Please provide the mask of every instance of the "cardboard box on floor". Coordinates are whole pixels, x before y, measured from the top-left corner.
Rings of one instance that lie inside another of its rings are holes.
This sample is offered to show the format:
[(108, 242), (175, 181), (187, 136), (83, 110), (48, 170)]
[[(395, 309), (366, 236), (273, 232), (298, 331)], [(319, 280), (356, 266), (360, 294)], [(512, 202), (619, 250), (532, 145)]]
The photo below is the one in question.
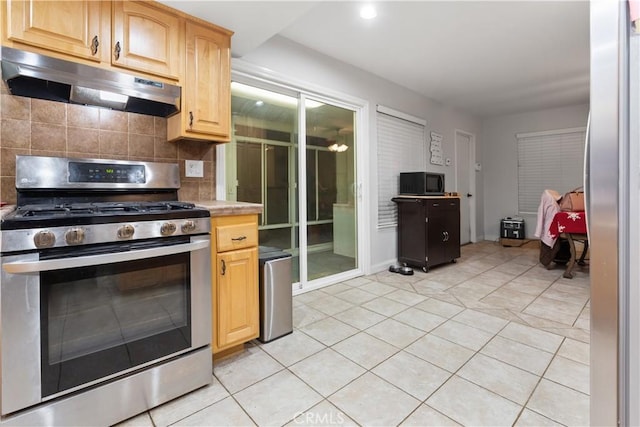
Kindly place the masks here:
[(500, 243), (502, 246), (509, 247), (520, 247), (531, 241), (528, 239), (516, 239), (504, 238), (500, 238)]

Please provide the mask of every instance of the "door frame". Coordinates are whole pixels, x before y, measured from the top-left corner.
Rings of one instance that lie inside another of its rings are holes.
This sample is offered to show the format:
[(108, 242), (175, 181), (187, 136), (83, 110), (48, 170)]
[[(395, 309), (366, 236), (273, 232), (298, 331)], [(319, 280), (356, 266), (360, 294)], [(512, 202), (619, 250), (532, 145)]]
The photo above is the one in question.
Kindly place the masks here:
[[(356, 181), (354, 186), (357, 222), (356, 232), (357, 236), (357, 265), (355, 269), (324, 278), (296, 283), (293, 288), (293, 295), (306, 292), (367, 274), (371, 271), (370, 222), (365, 207), (370, 205), (370, 184), (364, 177), (369, 176), (370, 167), (366, 159), (369, 155), (369, 101), (338, 91), (287, 76), (238, 59), (233, 61), (231, 73), (232, 80), (273, 91), (297, 95), (301, 103), (308, 98), (354, 111), (356, 115), (355, 131), (356, 165)], [(223, 201), (226, 196), (226, 175), (223, 161), (216, 161), (216, 198)], [(304, 108), (299, 110), (298, 122), (299, 138), (304, 134), (303, 130), (306, 122), (301, 121)], [(225, 144), (219, 144), (216, 148), (216, 159), (225, 159)], [(299, 231), (299, 246), (301, 243), (302, 231)], [(300, 266), (301, 278), (304, 267), (306, 273), (306, 267)], [(302, 184), (299, 176), (298, 187)]]
[[(476, 190), (476, 139), (475, 134), (456, 128), (454, 130), (454, 141), (455, 177), (455, 187), (457, 192), (459, 187), (458, 176), (458, 169), (461, 167), (466, 167), (469, 172), (469, 192), (474, 196), (469, 199), (469, 212), (470, 234), (470, 242), (473, 243), (477, 242), (476, 209), (477, 211), (476, 201), (477, 197)], [(469, 139), (469, 165), (460, 165), (458, 161), (458, 147), (459, 143), (458, 136), (463, 135)], [(460, 194), (461, 199), (467, 195)]]

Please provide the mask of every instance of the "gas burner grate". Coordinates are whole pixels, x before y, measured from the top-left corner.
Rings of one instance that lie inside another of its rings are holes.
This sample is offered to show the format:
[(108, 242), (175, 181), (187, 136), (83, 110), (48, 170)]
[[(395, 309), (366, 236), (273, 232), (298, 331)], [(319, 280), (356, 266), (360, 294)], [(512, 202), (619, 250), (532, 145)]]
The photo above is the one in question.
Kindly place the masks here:
[(40, 217), (62, 215), (67, 215), (69, 211), (68, 206), (64, 205), (52, 205), (46, 204), (44, 205), (27, 205), (17, 208), (16, 212), (16, 216), (23, 217)]
[(163, 201), (161, 202), (110, 202), (78, 203), (53, 205), (49, 204), (37, 205), (35, 204), (19, 207), (16, 212), (16, 216), (24, 218), (33, 217), (50, 217), (84, 215), (115, 215), (123, 213), (154, 213), (195, 209), (194, 203), (171, 201)]

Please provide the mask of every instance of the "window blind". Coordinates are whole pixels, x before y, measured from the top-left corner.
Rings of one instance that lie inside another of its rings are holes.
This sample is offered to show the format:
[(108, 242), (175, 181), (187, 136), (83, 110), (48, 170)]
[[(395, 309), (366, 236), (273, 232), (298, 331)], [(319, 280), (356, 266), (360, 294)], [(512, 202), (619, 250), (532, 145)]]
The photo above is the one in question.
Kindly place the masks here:
[(517, 134), (518, 148), (518, 208), (520, 214), (536, 214), (542, 193), (546, 189), (552, 189), (562, 194), (583, 185), (585, 140), (586, 128), (574, 128), (532, 133)]
[(378, 146), (377, 150), (378, 164), (378, 227), (392, 226), (397, 224), (397, 212), (395, 204), (390, 200), (398, 194), (400, 172), (425, 171), (426, 167), (425, 125), (423, 125), (378, 112), (377, 119)]

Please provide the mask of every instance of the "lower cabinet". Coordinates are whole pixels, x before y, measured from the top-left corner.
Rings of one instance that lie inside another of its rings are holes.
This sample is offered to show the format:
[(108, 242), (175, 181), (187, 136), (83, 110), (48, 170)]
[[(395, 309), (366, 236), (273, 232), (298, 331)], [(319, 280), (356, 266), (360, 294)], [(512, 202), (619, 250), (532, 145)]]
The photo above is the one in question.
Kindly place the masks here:
[(433, 266), (449, 262), (455, 262), (455, 259), (460, 257), (460, 199), (447, 197), (437, 198), (415, 197), (397, 197), (392, 200), (397, 204), (398, 214), (397, 256), (400, 263), (411, 266), (420, 267), (426, 272)]
[(212, 291), (213, 323), (212, 351), (216, 353), (233, 348), (259, 336), (259, 296), (258, 273), (258, 242), (257, 215), (212, 217), (212, 269), (213, 287)]

